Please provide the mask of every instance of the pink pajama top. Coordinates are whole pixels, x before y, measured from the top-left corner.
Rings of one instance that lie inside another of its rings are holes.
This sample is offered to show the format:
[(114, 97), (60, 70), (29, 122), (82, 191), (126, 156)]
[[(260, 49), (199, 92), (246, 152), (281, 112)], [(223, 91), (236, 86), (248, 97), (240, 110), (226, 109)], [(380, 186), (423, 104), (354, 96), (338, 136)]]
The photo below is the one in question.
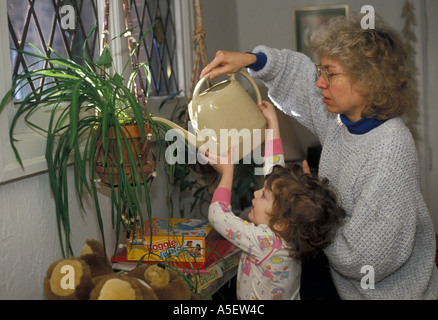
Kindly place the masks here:
[[(233, 214), (230, 203), (231, 199), (231, 191), (225, 188), (217, 188), (209, 208), (209, 220), (217, 232), (242, 250), (237, 277), (237, 298), (241, 300), (280, 300), (299, 299), (299, 294), (301, 270), (301, 262), (290, 255), (290, 249), (285, 242), (266, 225), (262, 224), (256, 225)], [(264, 171), (265, 177), (275, 165), (284, 165), (284, 157), (281, 139), (276, 139), (265, 142)]]

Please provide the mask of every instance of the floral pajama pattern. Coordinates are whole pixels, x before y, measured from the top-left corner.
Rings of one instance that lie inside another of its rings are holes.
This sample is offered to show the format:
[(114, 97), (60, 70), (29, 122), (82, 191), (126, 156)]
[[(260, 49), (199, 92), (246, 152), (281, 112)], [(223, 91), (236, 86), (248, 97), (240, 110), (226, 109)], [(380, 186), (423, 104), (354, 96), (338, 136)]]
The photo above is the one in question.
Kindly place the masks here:
[[(277, 235), (266, 225), (256, 225), (233, 214), (230, 204), (231, 196), (231, 191), (224, 188), (218, 188), (215, 192), (209, 211), (209, 219), (214, 228), (225, 238), (230, 241), (242, 250), (237, 277), (237, 299), (248, 300), (258, 299), (263, 300), (270, 300), (299, 299), (299, 294), (301, 270), (301, 262), (290, 256), (290, 251), (282, 239)], [(266, 142), (264, 171), (266, 175), (275, 164), (284, 165), (284, 158), (280, 139)], [(272, 150), (270, 155), (267, 150)]]

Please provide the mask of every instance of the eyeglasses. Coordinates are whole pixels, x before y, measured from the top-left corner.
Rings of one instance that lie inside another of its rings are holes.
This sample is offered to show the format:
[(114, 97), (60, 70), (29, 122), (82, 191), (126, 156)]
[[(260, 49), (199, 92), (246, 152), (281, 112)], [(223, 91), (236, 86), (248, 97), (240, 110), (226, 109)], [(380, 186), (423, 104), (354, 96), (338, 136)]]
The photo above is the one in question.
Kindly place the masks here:
[(326, 81), (328, 87), (329, 85), (330, 87), (330, 81), (331, 77), (336, 76), (334, 75), (345, 74), (343, 73), (331, 73), (324, 69), (321, 65), (316, 65), (315, 63), (315, 67), (317, 71), (317, 75), (318, 75), (317, 79), (321, 77), (322, 74), (324, 80)]

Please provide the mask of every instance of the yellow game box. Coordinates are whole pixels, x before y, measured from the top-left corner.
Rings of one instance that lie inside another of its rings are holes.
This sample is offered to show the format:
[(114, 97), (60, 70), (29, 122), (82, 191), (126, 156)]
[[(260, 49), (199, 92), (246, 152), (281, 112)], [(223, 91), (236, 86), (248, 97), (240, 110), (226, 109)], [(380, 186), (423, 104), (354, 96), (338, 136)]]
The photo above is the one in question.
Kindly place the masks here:
[(186, 266), (195, 260), (199, 268), (202, 268), (215, 247), (215, 241), (218, 237), (215, 231), (207, 220), (197, 219), (175, 218), (154, 218), (145, 222), (143, 230), (137, 230), (135, 237), (127, 240), (127, 261), (167, 261), (182, 266)]

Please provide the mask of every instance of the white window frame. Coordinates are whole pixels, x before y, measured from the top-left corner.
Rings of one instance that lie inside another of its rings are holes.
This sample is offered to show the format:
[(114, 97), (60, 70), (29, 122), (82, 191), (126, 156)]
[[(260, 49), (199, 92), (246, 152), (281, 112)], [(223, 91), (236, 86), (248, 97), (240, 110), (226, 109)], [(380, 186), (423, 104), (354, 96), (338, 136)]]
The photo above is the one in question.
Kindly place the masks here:
[[(0, 115), (0, 185), (15, 179), (19, 179), (46, 171), (47, 167), (45, 159), (45, 137), (40, 133), (34, 131), (23, 123), (19, 123), (14, 136), (20, 140), (17, 145), (23, 164), (22, 169), (16, 159), (10, 144), (9, 135), (11, 121), (15, 108), (11, 100)], [(177, 51), (178, 77), (179, 87), (187, 92), (189, 87), (194, 54), (193, 42), (192, 38), (194, 26), (193, 2), (189, 0), (174, 0), (175, 10), (175, 21), (177, 36)], [(0, 47), (0, 100), (11, 87), (11, 77), (10, 48), (6, 45)], [(125, 30), (121, 1), (111, 1), (110, 16), (110, 35), (117, 35)], [(0, 43), (9, 43), (9, 32), (7, 20), (7, 1), (0, 1)], [(114, 41), (111, 45), (116, 68), (121, 70), (123, 65), (122, 53), (124, 49), (123, 43)], [(102, 21), (103, 12), (104, 0), (98, 0), (99, 21)], [(161, 97), (150, 97), (149, 101), (152, 105), (159, 104)]]

